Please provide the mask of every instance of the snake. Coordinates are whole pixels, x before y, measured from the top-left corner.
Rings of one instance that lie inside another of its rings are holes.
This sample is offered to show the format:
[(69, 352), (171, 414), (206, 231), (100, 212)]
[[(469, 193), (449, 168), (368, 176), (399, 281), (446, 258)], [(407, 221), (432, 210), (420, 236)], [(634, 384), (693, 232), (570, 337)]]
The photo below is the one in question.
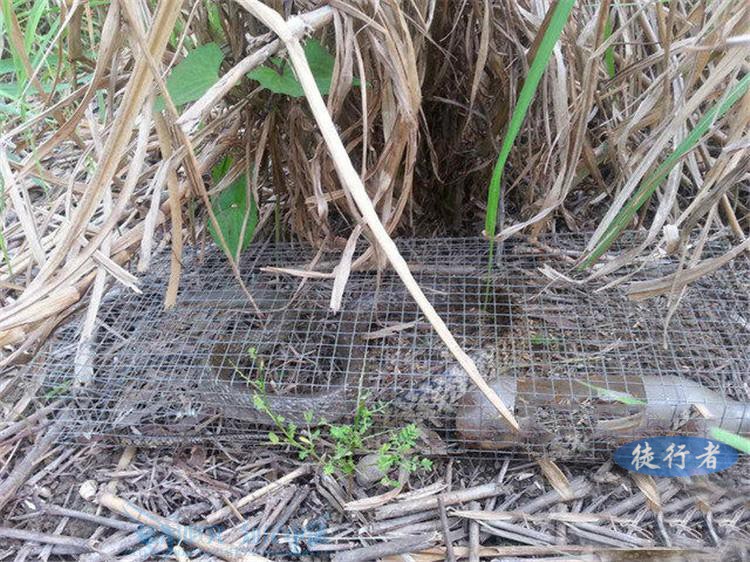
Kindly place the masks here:
[[(377, 424), (384, 426), (413, 421), (440, 427), (456, 415), (456, 406), (472, 384), (467, 374), (446, 348), (403, 289), (382, 291), (378, 294), (356, 285), (338, 315), (330, 312), (317, 289), (297, 296), (293, 304), (275, 308), (240, 336), (237, 318), (230, 313), (220, 314), (223, 331), (207, 348), (206, 374), (189, 394), (197, 395), (201, 410), (255, 426), (268, 427), (276, 422), (256, 405), (256, 379), (267, 378), (263, 399), (271, 412), (298, 426), (337, 422), (353, 415), (360, 400), (382, 404)], [(486, 379), (494, 378), (497, 365), (493, 342), (483, 330), (503, 331), (511, 303), (505, 293), (492, 294), (492, 308), (472, 300), (472, 288), (476, 286), (476, 278), (451, 278), (450, 288), (432, 288), (432, 302)], [(172, 432), (150, 421), (142, 414), (148, 399), (134, 397), (131, 390), (128, 407), (119, 407), (135, 413), (121, 416), (115, 431), (120, 441), (141, 446), (157, 446), (209, 440), (214, 436), (191, 435), (178, 425)], [(227, 312), (240, 307), (242, 296), (231, 291), (225, 298), (199, 304)], [(263, 288), (258, 301), (279, 303), (290, 293), (288, 289), (269, 297), (278, 287)], [(308, 376), (294, 388), (285, 378), (285, 370)], [(150, 412), (163, 413), (168, 403), (151, 400)], [(183, 315), (190, 315), (191, 303), (183, 303)], [(127, 434), (125, 426), (137, 432)]]
[[(278, 306), (245, 329), (232, 311), (244, 307), (244, 297), (231, 292), (222, 298), (193, 304), (216, 311), (224, 333), (207, 344), (206, 376), (187, 395), (197, 396), (203, 410), (258, 427), (271, 427), (277, 422), (255, 405), (256, 381), (262, 375), (269, 379), (262, 397), (271, 412), (298, 426), (335, 423), (353, 415), (360, 399), (386, 403), (377, 422), (379, 427), (396, 427), (403, 422), (420, 422), (436, 428), (453, 428), (459, 441), (473, 448), (494, 450), (525, 442), (557, 459), (585, 453), (596, 439), (621, 441), (644, 430), (664, 432), (679, 430), (701, 435), (714, 425), (746, 435), (750, 426), (750, 405), (727, 398), (681, 375), (645, 376), (634, 374), (612, 375), (571, 389), (568, 377), (541, 376), (533, 371), (506, 370), (507, 358), (498, 353), (498, 341), (508, 337), (506, 322), (513, 304), (508, 295), (498, 291), (492, 295), (493, 307), (472, 300), (469, 287), (476, 285), (476, 278), (452, 278), (450, 288), (432, 287), (435, 307), (493, 389), (518, 418), (522, 432), (513, 433), (445, 347), (405, 292), (390, 288), (377, 294), (368, 288), (354, 287), (340, 314), (330, 313), (323, 294), (318, 289), (304, 293), (291, 305)], [(141, 446), (162, 446), (215, 440), (214, 435), (191, 432), (192, 421), (168, 429), (146, 420), (142, 404), (132, 416), (123, 415), (115, 431), (120, 441)], [(629, 404), (592, 395), (590, 383), (600, 388), (628, 390), (641, 404)], [(283, 303), (293, 292), (268, 286), (260, 292), (259, 301)], [(285, 376), (290, 364), (307, 376), (296, 385)], [(151, 396), (140, 401), (158, 413), (168, 406)], [(258, 440), (258, 431), (229, 435), (233, 441)], [(691, 414), (693, 404), (701, 404), (716, 420)], [(140, 434), (126, 434), (124, 426), (140, 428)], [(181, 314), (190, 316), (191, 304), (187, 303)], [(132, 404), (140, 399), (131, 392), (128, 398)], [(206, 336), (198, 329), (196, 338)]]

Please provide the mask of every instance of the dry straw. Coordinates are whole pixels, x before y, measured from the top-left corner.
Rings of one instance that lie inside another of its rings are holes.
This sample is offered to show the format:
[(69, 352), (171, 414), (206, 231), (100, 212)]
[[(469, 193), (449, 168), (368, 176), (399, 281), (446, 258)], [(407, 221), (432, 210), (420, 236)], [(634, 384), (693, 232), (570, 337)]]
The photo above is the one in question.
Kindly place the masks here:
[[(135, 256), (146, 269), (151, 254), (166, 243), (173, 253), (168, 304), (176, 302), (183, 246), (202, 242), (205, 222), (217, 223), (210, 202), (218, 186), (205, 187), (204, 179), (219, 159), (230, 153), (258, 203), (260, 228), (284, 236), (292, 234), (317, 246), (354, 240), (358, 224), (377, 245), (326, 275), (337, 279), (338, 295), (350, 270), (385, 262), (389, 237), (397, 233), (479, 233), (484, 222), (489, 181), (511, 119), (552, 22), (556, 3), (475, 1), (471, 2), (333, 0), (326, 6), (300, 0), (286, 19), (270, 13), (285, 2), (223, 2), (216, 10), (199, 3), (161, 0), (153, 13), (146, 3), (93, 6), (73, 2), (65, 13), (49, 13), (60, 27), (49, 35), (37, 32), (40, 19), (3, 9), (8, 32), (1, 60), (13, 60), (13, 72), (0, 75), (6, 111), (0, 143), (0, 174), (3, 180), (0, 339), (6, 364), (20, 359), (75, 307), (97, 279), (133, 285), (126, 265)], [(747, 199), (750, 108), (747, 43), (750, 5), (728, 0), (706, 4), (681, 1), (575, 3), (553, 47), (514, 143), (508, 149), (498, 194), (497, 237), (552, 228), (593, 229), (587, 254), (595, 257), (622, 228), (642, 227), (641, 242), (602, 265), (590, 261), (593, 276), (607, 275), (668, 250), (682, 252), (684, 269), (674, 277), (634, 288), (637, 297), (673, 291), (745, 250), (750, 218)], [(273, 94), (245, 75), (286, 50), (304, 86), (304, 60), (295, 44), (315, 37), (336, 58), (325, 103), (308, 80), (305, 99)], [(220, 79), (196, 100), (174, 110), (162, 88), (171, 71), (195, 46), (215, 41), (223, 48)], [(725, 228), (738, 242), (723, 258), (708, 262), (700, 258), (705, 239)], [(149, 95), (163, 95), (167, 109), (155, 116)], [(473, 369), (445, 332), (441, 334), (471, 373)], [(429, 306), (414, 285), (410, 289), (430, 317)], [(409, 276), (392, 252), (388, 257), (406, 280)], [(251, 7), (274, 32), (239, 7)]]

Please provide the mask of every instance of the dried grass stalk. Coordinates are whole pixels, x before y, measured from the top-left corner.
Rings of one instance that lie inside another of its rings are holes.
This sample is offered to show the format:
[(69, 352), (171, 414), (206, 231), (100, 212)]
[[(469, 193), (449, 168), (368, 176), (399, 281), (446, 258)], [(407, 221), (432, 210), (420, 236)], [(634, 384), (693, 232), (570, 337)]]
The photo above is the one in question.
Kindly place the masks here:
[(338, 175), (352, 197), (373, 235), (416, 302), (443, 341), (465, 370), (472, 380), (509, 424), (516, 429), (520, 429), (518, 423), (512, 413), (482, 377), (472, 359), (464, 352), (422, 291), (380, 220), (360, 178), (353, 166), (319, 91), (298, 39), (289, 31), (288, 27), (280, 15), (257, 0), (235, 0), (244, 8), (260, 19), (263, 23), (279, 35), (286, 46), (308, 102), (334, 161)]

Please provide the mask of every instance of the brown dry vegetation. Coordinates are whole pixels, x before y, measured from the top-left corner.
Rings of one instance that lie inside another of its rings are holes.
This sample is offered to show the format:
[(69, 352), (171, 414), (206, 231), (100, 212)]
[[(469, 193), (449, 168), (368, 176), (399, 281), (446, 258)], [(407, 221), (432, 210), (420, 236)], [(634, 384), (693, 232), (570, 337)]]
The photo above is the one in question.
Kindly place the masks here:
[[(179, 283), (181, 247), (203, 242), (212, 197), (244, 170), (259, 206), (260, 236), (299, 237), (313, 244), (342, 244), (362, 218), (346, 187), (341, 184), (305, 98), (273, 94), (243, 75), (284, 45), (246, 10), (247, 2), (220, 2), (220, 30), (211, 25), (206, 3), (162, 0), (155, 2), (70, 3), (60, 16), (62, 23), (48, 53), (63, 61), (53, 83), (66, 86), (45, 94), (38, 77), (28, 81), (22, 113), (6, 113), (0, 147), (0, 170), (3, 182), (3, 308), (0, 312), (0, 340), (7, 363), (41, 340), (89, 290), (94, 314), (107, 279), (133, 286), (135, 279), (126, 263), (136, 258), (140, 272), (148, 268), (152, 254), (165, 245), (174, 251), (168, 302), (173, 301)], [(480, 234), (484, 224), (488, 183), (504, 132), (551, 12), (548, 2), (475, 0), (332, 0), (328, 2), (266, 0), (301, 31), (318, 38), (337, 57), (327, 107), (386, 229), (393, 235)], [(748, 72), (750, 6), (745, 1), (578, 2), (552, 56), (504, 172), (500, 236), (560, 229), (593, 230), (591, 250), (637, 188)], [(745, 249), (750, 220), (748, 133), (750, 93), (748, 89), (677, 164), (627, 227), (642, 227), (642, 243), (597, 271), (609, 271), (665, 246), (661, 230), (668, 224), (677, 226), (687, 261), (700, 259), (699, 237), (726, 227)], [(152, 99), (162, 91), (165, 75), (186, 53), (186, 39), (195, 45), (217, 41), (225, 53), (219, 84), (194, 103), (154, 114)], [(14, 49), (28, 77), (35, 73), (23, 47), (24, 20), (13, 16), (5, 16), (3, 59)], [(211, 166), (228, 153), (236, 160), (225, 182), (209, 183)], [(368, 87), (352, 87), (353, 76)], [(614, 32), (604, 33), (608, 18)], [(310, 27), (297, 25), (306, 16)]]

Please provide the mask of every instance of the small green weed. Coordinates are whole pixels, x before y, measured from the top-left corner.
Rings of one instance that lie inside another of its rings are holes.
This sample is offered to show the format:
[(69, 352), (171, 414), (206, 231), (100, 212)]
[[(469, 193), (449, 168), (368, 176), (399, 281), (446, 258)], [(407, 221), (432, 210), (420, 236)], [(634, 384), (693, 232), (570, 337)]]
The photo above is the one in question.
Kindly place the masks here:
[(537, 346), (543, 346), (551, 348), (555, 348), (559, 345), (559, 340), (553, 336), (546, 336), (542, 334), (535, 333), (531, 335), (530, 340), (531, 344)]
[[(377, 437), (383, 438), (383, 434), (375, 432), (373, 426), (374, 415), (383, 411), (387, 406), (378, 403), (373, 409), (367, 405), (365, 398), (360, 398), (352, 424), (332, 424), (322, 420), (316, 420), (313, 411), (304, 412), (306, 427), (301, 427), (275, 412), (270, 406), (264, 379), (250, 382), (254, 390), (253, 403), (257, 410), (267, 415), (275, 426), (275, 431), (268, 432), (268, 440), (273, 445), (285, 446), (297, 451), (299, 460), (312, 460), (322, 467), (325, 474), (332, 474), (338, 472), (348, 476), (355, 475), (357, 458), (373, 451), (368, 446), (368, 442)], [(404, 470), (409, 473), (432, 469), (432, 461), (414, 454), (417, 441), (420, 436), (420, 429), (414, 424), (409, 424), (400, 429), (388, 432), (386, 440), (377, 450), (377, 466), (385, 475), (380, 483), (393, 486), (399, 484), (389, 476), (396, 470)]]
[(45, 400), (50, 401), (55, 398), (66, 393), (70, 389), (72, 385), (72, 379), (69, 379), (52, 388), (45, 394)]

